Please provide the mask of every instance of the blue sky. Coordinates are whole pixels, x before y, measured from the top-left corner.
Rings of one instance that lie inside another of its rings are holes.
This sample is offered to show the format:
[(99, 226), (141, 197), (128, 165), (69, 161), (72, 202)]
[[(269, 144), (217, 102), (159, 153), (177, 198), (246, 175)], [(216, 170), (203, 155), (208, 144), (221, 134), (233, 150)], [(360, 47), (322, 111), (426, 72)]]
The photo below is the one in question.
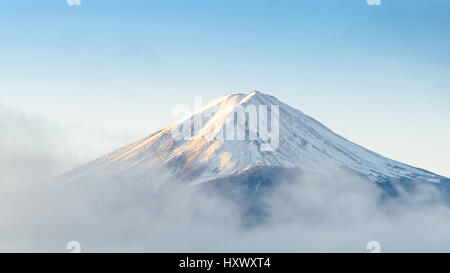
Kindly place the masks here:
[(357, 143), (394, 159), (450, 176), (450, 16), (450, 0), (382, 0), (382, 6), (370, 6), (363, 0), (267, 1), (263, 0), (141, 1), (81, 0), (81, 6), (68, 6), (65, 0), (17, 0), (0, 2), (0, 104), (17, 108), (65, 123), (87, 123), (104, 128), (114, 133), (128, 131), (137, 136), (147, 135), (173, 120), (169, 113), (175, 104), (192, 104), (194, 96), (201, 96), (205, 102), (223, 94), (258, 90), (268, 93), (314, 117), (338, 133)]

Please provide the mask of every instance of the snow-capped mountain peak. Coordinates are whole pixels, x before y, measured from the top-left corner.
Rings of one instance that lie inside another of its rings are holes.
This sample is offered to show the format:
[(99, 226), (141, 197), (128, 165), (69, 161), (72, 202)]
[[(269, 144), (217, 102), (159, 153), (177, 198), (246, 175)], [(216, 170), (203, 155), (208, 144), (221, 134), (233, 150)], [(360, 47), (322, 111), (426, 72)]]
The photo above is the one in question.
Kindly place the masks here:
[(298, 168), (303, 171), (320, 172), (332, 171), (337, 168), (345, 168), (356, 172), (374, 181), (382, 181), (392, 178), (403, 178), (433, 182), (438, 182), (446, 178), (389, 159), (370, 151), (339, 136), (314, 119), (293, 108), (274, 97), (257, 91), (253, 91), (247, 94), (233, 94), (219, 97), (192, 113), (143, 139), (119, 149), (71, 172), (66, 177), (72, 180), (91, 175), (125, 176), (144, 175), (158, 168), (168, 169), (170, 174), (191, 183), (199, 183), (234, 174), (243, 173), (258, 167), (271, 167)]

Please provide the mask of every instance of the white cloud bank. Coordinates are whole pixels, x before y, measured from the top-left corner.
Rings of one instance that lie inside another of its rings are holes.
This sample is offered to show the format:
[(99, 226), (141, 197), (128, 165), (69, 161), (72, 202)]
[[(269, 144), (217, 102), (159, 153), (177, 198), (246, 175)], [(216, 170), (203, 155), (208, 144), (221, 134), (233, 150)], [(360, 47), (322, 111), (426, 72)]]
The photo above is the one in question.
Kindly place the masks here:
[(0, 104), (0, 193), (19, 188), (25, 185), (42, 180), (68, 170), (131, 141), (130, 135), (124, 134), (111, 134), (99, 128), (80, 124), (65, 124), (33, 114), (26, 113), (18, 109), (11, 109)]
[(65, 244), (70, 241), (80, 241), (84, 251), (192, 252), (366, 252), (366, 243), (375, 240), (380, 242), (383, 251), (389, 252), (448, 251), (450, 247), (450, 210), (432, 188), (425, 188), (413, 194), (404, 193), (400, 198), (382, 203), (379, 198), (380, 190), (372, 184), (347, 176), (330, 180), (313, 177), (300, 177), (298, 181), (277, 187), (262, 199), (269, 215), (262, 224), (250, 227), (243, 224), (242, 208), (229, 200), (196, 187), (173, 184), (152, 195), (151, 185), (142, 182), (104, 183), (66, 186), (53, 184), (37, 185), (24, 191), (3, 196), (0, 202), (0, 250), (5, 251), (65, 251)]
[[(0, 193), (0, 251), (43, 252), (49, 251), (66, 252), (66, 242), (79, 241), (84, 252), (136, 251), (154, 252), (367, 252), (366, 243), (374, 240), (380, 242), (383, 252), (407, 252), (430, 251), (448, 252), (450, 248), (450, 209), (436, 190), (426, 185), (413, 193), (403, 192), (399, 198), (380, 203), (381, 190), (373, 184), (345, 174), (340, 174), (332, 178), (304, 175), (289, 183), (281, 183), (259, 199), (269, 214), (263, 223), (250, 227), (243, 224), (242, 207), (221, 196), (205, 191), (201, 188), (170, 183), (156, 194), (152, 194), (152, 181), (95, 182), (91, 181), (78, 185), (65, 186), (61, 183), (47, 182), (36, 183), (21, 190)], [(78, 161), (77, 154), (67, 142), (67, 132), (44, 121), (3, 112), (0, 116), (0, 127), (4, 133), (0, 137), (2, 186), (6, 185), (5, 179), (21, 185), (36, 178), (42, 178)]]

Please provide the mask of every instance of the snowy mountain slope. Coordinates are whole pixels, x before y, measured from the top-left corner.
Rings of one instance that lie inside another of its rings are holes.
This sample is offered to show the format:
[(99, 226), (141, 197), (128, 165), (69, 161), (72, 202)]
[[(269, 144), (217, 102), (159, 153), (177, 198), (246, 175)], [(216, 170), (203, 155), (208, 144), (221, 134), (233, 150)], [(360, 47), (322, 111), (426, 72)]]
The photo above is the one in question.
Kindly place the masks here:
[[(287, 168), (297, 168), (303, 171), (317, 173), (331, 173), (338, 168), (349, 169), (373, 181), (382, 182), (391, 179), (421, 181), (435, 183), (449, 180), (447, 178), (391, 160), (349, 141), (333, 132), (314, 119), (271, 96), (254, 91), (247, 94), (234, 94), (217, 98), (194, 113), (162, 129), (143, 139), (115, 151), (63, 175), (64, 180), (71, 182), (89, 177), (126, 177), (151, 175), (155, 169), (164, 170), (167, 177), (175, 177), (189, 183), (195, 184), (233, 175), (241, 174), (258, 167)], [(259, 124), (256, 138), (250, 136), (250, 113), (235, 116), (229, 113), (240, 112), (244, 109), (258, 109), (264, 105), (268, 107), (268, 120)], [(273, 122), (277, 117), (275, 106), (279, 106), (279, 126), (276, 149), (266, 149), (267, 145), (274, 140), (264, 140), (264, 132), (260, 131), (261, 127), (277, 129)], [(229, 139), (227, 128), (240, 125), (245, 129), (245, 135), (236, 136), (238, 132), (233, 133), (233, 140)], [(188, 133), (194, 136), (190, 139), (186, 139), (185, 131), (179, 131), (183, 124), (189, 125), (189, 129), (194, 129)], [(203, 118), (201, 124), (194, 122), (199, 117)]]

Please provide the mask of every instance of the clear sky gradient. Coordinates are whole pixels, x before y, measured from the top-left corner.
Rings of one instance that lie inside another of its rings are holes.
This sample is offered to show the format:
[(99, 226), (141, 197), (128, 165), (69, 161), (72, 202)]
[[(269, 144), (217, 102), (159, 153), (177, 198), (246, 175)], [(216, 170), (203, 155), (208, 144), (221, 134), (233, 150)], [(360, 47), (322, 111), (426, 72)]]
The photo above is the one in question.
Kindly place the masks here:
[(365, 0), (325, 0), (293, 1), (239, 0), (139, 1), (81, 0), (81, 6), (68, 6), (65, 0), (2, 0), (0, 4), (0, 104), (15, 107), (65, 123), (85, 123), (101, 127), (114, 133), (127, 131), (141, 138), (175, 119), (170, 115), (172, 107), (177, 104), (193, 105), (193, 97), (201, 96), (204, 102), (224, 94), (257, 90), (268, 93), (314, 117), (339, 134), (382, 155), (450, 177), (450, 0), (382, 0), (382, 6), (369, 6)]

